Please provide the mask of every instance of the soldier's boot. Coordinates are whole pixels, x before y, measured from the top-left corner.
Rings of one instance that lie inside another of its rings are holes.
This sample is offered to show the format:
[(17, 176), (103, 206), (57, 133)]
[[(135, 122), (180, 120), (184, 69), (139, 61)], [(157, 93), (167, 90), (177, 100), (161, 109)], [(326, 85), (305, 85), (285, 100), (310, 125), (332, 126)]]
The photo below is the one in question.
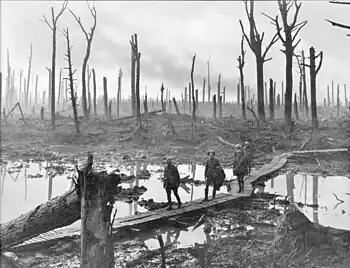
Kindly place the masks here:
[(203, 201), (208, 201), (208, 192), (209, 190), (207, 186), (205, 189), (205, 199), (204, 197)]
[(165, 210), (172, 210), (172, 204), (171, 195), (167, 193), (168, 205), (167, 209)]
[(242, 178), (241, 185), (241, 189), (243, 193), (244, 190), (244, 182)]
[(216, 193), (216, 189), (214, 188), (213, 187), (212, 198), (215, 199)]

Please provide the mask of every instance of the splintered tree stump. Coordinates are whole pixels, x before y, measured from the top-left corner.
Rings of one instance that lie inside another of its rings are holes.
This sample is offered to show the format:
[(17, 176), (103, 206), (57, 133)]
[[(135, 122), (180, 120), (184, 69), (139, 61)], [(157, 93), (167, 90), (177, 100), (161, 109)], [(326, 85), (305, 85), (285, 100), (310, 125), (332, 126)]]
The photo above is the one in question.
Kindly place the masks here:
[(109, 176), (104, 172), (93, 172), (92, 167), (93, 155), (89, 153), (86, 167), (82, 170), (78, 170), (78, 183), (80, 184), (81, 194), (81, 262), (80, 267), (83, 268), (95, 267), (110, 268), (114, 267), (114, 257), (111, 216), (114, 202), (114, 197), (120, 189), (116, 186), (121, 183), (118, 175)]
[(214, 93), (213, 98), (213, 119), (216, 119), (216, 96)]

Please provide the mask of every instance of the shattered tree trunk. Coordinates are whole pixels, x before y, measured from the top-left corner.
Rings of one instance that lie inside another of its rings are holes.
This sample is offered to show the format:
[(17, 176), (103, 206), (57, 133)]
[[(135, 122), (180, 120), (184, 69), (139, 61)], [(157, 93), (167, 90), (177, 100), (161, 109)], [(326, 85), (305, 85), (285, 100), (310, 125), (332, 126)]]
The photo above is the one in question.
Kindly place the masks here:
[(325, 99), (324, 97), (324, 110), (327, 106), (326, 97)]
[[(36, 79), (35, 90), (35, 107), (37, 105), (38, 93), (38, 75), (36, 75)], [(19, 100), (20, 102), (20, 97)]]
[(88, 108), (89, 118), (91, 115), (91, 95), (90, 86), (91, 76), (91, 72), (88, 64), (87, 69), (87, 77), (88, 75), (87, 84), (88, 100)]
[(135, 76), (136, 60), (134, 50), (134, 36), (132, 35), (130, 43), (131, 45), (131, 97), (132, 115), (135, 116), (136, 114), (136, 110), (135, 87)]
[(134, 51), (136, 60), (136, 86), (135, 90), (136, 106), (136, 107), (137, 126), (140, 127), (141, 127), (142, 122), (141, 121), (141, 114), (140, 105), (141, 107), (140, 100), (140, 68), (141, 70), (140, 64), (140, 60), (141, 54), (138, 49), (138, 43), (137, 34), (134, 34), (134, 42), (135, 40), (134, 49), (135, 47)]
[(269, 96), (269, 109), (270, 119), (274, 120), (274, 103), (273, 96), (274, 98), (273, 93), (273, 81), (272, 79), (268, 80), (270, 81)]
[(164, 96), (164, 88), (163, 83), (162, 83), (160, 91), (161, 91), (161, 105), (163, 114), (165, 113), (165, 109)]
[(344, 84), (344, 99), (345, 107), (348, 107), (348, 102), (347, 95), (346, 84)]
[(303, 89), (304, 101), (303, 99), (305, 111), (306, 112), (306, 116), (308, 116), (309, 111), (308, 100), (307, 94), (306, 77), (306, 67), (304, 51), (302, 49), (302, 65), (303, 83)]
[[(28, 109), (29, 107), (28, 102), (29, 88), (31, 72), (32, 58), (32, 44), (31, 42), (30, 49), (29, 63), (28, 70), (27, 80), (26, 91), (26, 99), (25, 108)], [(12, 103), (12, 100), (11, 101)]]
[(107, 85), (107, 78), (105, 77), (103, 77), (103, 82), (104, 98), (104, 110), (105, 116), (108, 120), (108, 100)]
[(239, 108), (240, 106), (240, 86), (241, 85), (237, 84), (237, 102)]
[(328, 108), (330, 105), (330, 98), (329, 85), (327, 85), (327, 100)]
[(282, 99), (282, 105), (284, 105), (284, 84), (282, 80), (282, 94), (281, 97), (282, 95), (281, 101)]
[(51, 69), (47, 68), (47, 69), (49, 73), (49, 80), (48, 95), (48, 110), (51, 110), (51, 99), (52, 101), (51, 94), (51, 90), (52, 74)]
[(337, 117), (339, 117), (340, 113), (340, 109), (339, 111), (340, 107), (340, 96), (339, 83), (337, 86)]
[(70, 88), (70, 94), (72, 105), (74, 121), (75, 123), (76, 133), (78, 133), (80, 132), (79, 127), (78, 115), (76, 101), (77, 99), (74, 93), (74, 79), (73, 77), (74, 73), (72, 67), (71, 53), (71, 49), (69, 37), (69, 32), (68, 28), (67, 28), (64, 33), (65, 37), (66, 37), (67, 47), (67, 54), (66, 54), (68, 65), (69, 84)]
[[(143, 104), (144, 108), (144, 114), (146, 119), (148, 119), (149, 116), (148, 105), (147, 92), (145, 95)], [(119, 114), (118, 117), (119, 119)]]
[(303, 84), (302, 79), (302, 74), (300, 74), (299, 83), (299, 105), (301, 109), (303, 104), (302, 100), (303, 96), (302, 91), (302, 82)]
[(191, 113), (192, 109), (191, 101), (192, 97), (192, 89), (191, 82), (189, 82), (189, 113)]
[(112, 100), (109, 101), (108, 112), (108, 119), (111, 120), (112, 118)]
[(62, 83), (61, 84), (62, 76), (62, 70), (60, 70), (59, 77), (59, 81), (58, 85), (59, 84), (57, 101), (56, 107), (57, 111), (60, 103), (60, 102), (62, 95), (61, 97), (62, 92), (61, 94), (62, 87), (61, 89)]
[(205, 100), (205, 90), (206, 80), (207, 79), (203, 78), (203, 84), (202, 97), (202, 101), (204, 104)]
[(332, 79), (332, 107), (334, 107), (334, 82)]
[(175, 97), (173, 97), (173, 101), (174, 105), (177, 115), (180, 115), (180, 112), (176, 101)]
[(221, 79), (221, 74), (219, 74), (218, 79), (217, 92), (217, 96), (218, 108), (217, 106), (218, 110), (219, 117), (220, 119), (220, 112), (221, 106), (220, 101), (221, 91), (220, 93)]
[(226, 88), (224, 85), (223, 92), (223, 102), (225, 105), (226, 101)]
[(192, 107), (193, 105), (192, 114), (192, 138), (193, 140), (196, 134), (196, 102), (194, 94), (195, 94), (194, 83), (194, 71), (195, 61), (196, 55), (194, 55), (192, 59), (191, 77), (191, 83), (192, 89), (191, 87), (192, 97)]
[(196, 114), (199, 114), (199, 103), (198, 105), (199, 101), (198, 90), (197, 88), (195, 91), (196, 106)]
[(213, 97), (213, 119), (216, 119), (216, 94), (214, 94)]
[(184, 97), (183, 102), (184, 102), (183, 105), (184, 109), (184, 113), (186, 114), (187, 102), (187, 87), (185, 87)]
[(105, 175), (102, 173), (92, 171), (93, 155), (89, 154), (87, 164), (82, 171), (78, 170), (78, 184), (80, 188), (81, 203), (81, 244), (80, 248), (81, 252), (80, 268), (92, 268), (97, 267), (106, 268), (110, 268), (114, 267), (114, 255), (112, 231), (111, 214), (113, 209), (114, 199), (114, 193), (116, 193), (117, 186), (120, 182), (120, 179), (116, 175), (112, 176)]
[[(316, 93), (316, 77), (322, 65), (323, 58), (323, 54), (322, 50), (316, 57), (315, 54), (315, 49), (312, 47), (310, 47), (310, 67), (309, 65), (310, 71), (310, 79), (311, 99), (311, 107), (312, 125), (314, 129), (318, 128), (317, 110)], [(316, 67), (315, 61), (318, 56), (320, 56), (320, 59), (319, 64), (317, 68)]]
[(119, 71), (118, 79), (118, 83), (117, 100), (117, 118), (121, 117), (120, 116), (120, 111), (121, 95), (121, 86), (123, 73), (121, 68)]
[(296, 119), (297, 120), (299, 120), (298, 110), (297, 95), (295, 92), (294, 97), (294, 111)]
[(1, 111), (2, 105), (2, 72), (0, 72), (0, 121), (1, 119), (1, 113), (2, 109)]
[(267, 84), (268, 83), (264, 82), (265, 96), (265, 104), (268, 105), (268, 99), (267, 88)]
[(220, 96), (219, 101), (219, 118), (222, 118), (223, 113), (222, 106), (222, 97), (224, 96)]
[(211, 94), (210, 78), (210, 63), (208, 60), (207, 64), (208, 70), (208, 103), (210, 103), (211, 99), (210, 93)]
[(96, 89), (97, 91), (96, 86), (96, 76), (95, 69), (92, 69), (93, 83), (93, 95), (94, 93), (93, 100), (94, 112), (94, 116), (97, 116), (97, 105), (96, 103), (97, 99), (96, 101), (97, 96), (96, 96), (97, 94)]

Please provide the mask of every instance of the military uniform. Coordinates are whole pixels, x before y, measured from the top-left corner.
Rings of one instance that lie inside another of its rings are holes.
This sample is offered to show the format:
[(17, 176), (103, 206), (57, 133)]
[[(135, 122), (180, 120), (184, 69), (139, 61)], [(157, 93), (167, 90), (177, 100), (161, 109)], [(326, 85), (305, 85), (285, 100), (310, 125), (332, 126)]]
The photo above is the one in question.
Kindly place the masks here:
[(209, 186), (213, 186), (213, 191), (212, 196), (214, 200), (216, 193), (217, 189), (219, 191), (225, 179), (225, 174), (223, 169), (222, 168), (218, 159), (214, 158), (215, 152), (209, 150), (208, 155), (212, 154), (212, 157), (206, 161), (205, 170), (206, 185), (205, 190), (205, 197), (203, 201), (207, 201), (208, 199)]
[(250, 173), (250, 162), (251, 156), (248, 152), (246, 148), (248, 148), (246, 143), (244, 148), (243, 149), (243, 153), (240, 148), (238, 149), (234, 159), (233, 168), (233, 174), (237, 176), (239, 187), (239, 193), (243, 191), (244, 189), (244, 176)]
[(178, 208), (180, 208), (182, 204), (180, 198), (178, 194), (178, 190), (180, 183), (180, 176), (177, 167), (173, 165), (169, 159), (167, 161), (167, 166), (165, 167), (164, 174), (164, 187), (166, 190), (167, 195), (168, 207), (167, 209), (170, 210), (172, 209), (171, 192), (173, 192), (178, 202)]

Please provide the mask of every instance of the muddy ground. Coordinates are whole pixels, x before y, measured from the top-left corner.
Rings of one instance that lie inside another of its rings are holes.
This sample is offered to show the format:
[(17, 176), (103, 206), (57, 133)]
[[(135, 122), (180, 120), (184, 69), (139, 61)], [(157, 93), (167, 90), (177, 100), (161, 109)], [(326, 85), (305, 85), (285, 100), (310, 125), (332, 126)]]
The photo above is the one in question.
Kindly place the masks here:
[[(298, 150), (306, 141), (310, 140), (303, 149), (317, 149), (350, 148), (350, 122), (348, 117), (334, 118), (326, 112), (319, 115), (320, 127), (318, 131), (311, 130), (311, 120), (299, 120), (292, 131), (284, 125), (282, 119), (260, 122), (259, 128), (255, 119), (250, 117), (247, 121), (231, 116), (215, 120), (202, 117), (198, 117), (196, 136), (191, 138), (191, 121), (189, 115), (156, 115), (146, 120), (143, 128), (140, 133), (135, 133), (135, 124), (134, 120), (110, 121), (98, 118), (89, 123), (81, 122), (81, 134), (74, 134), (74, 126), (70, 120), (66, 119), (57, 120), (57, 131), (51, 132), (49, 120), (43, 121), (33, 118), (27, 119), (25, 124), (15, 117), (6, 124), (2, 121), (1, 132), (1, 163), (11, 160), (45, 160), (53, 159), (76, 163), (84, 163), (87, 151), (93, 152), (95, 163), (107, 162), (117, 165), (123, 163), (159, 163), (168, 155), (175, 156), (175, 163), (204, 163), (208, 149), (213, 148), (224, 167), (229, 167), (232, 162), (232, 151), (218, 140), (218, 136), (233, 144), (250, 141), (253, 147), (255, 168), (268, 163), (275, 155), (292, 150)], [(349, 251), (343, 256), (331, 246), (316, 246), (301, 254), (294, 250), (284, 252), (274, 246), (278, 236), (279, 225), (286, 215), (279, 209), (269, 209), (271, 200), (254, 200), (250, 199), (222, 207), (218, 210), (211, 210), (206, 221), (211, 223), (211, 236), (212, 267), (350, 267)], [(79, 267), (78, 240), (60, 243), (46, 251), (17, 253), (21, 263), (26, 267)], [(349, 160), (340, 154), (333, 156), (326, 155), (319, 157), (309, 156), (292, 158), (281, 172), (293, 171), (324, 176), (337, 175), (350, 177)], [(141, 240), (132, 238), (115, 244), (116, 267), (160, 267), (160, 255), (158, 250), (147, 250)], [(174, 245), (168, 245), (166, 251), (167, 267), (200, 267), (196, 250), (187, 248), (178, 248)], [(174, 126), (175, 134), (168, 130), (169, 118)], [(290, 266), (283, 266), (283, 262), (287, 258)], [(200, 215), (188, 220), (192, 224)], [(253, 225), (253, 229), (246, 228)]]

